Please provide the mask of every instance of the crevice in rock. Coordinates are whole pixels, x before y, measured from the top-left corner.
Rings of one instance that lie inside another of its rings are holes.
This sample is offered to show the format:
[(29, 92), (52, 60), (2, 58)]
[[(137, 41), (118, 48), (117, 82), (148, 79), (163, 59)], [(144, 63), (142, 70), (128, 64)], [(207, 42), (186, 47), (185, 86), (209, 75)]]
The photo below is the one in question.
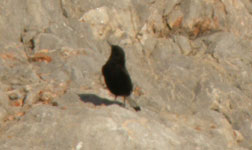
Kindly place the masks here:
[(33, 53), (36, 46), (35, 43), (35, 38), (34, 38), (36, 34), (35, 30), (34, 32), (33, 32), (26, 29), (24, 29), (23, 33), (21, 33), (20, 41), (24, 46), (24, 48), (27, 58)]
[(27, 44), (28, 44), (28, 48), (31, 48), (29, 49), (34, 50), (35, 46), (35, 43), (33, 38), (29, 40)]
[(70, 17), (69, 16), (65, 8), (64, 8), (62, 0), (60, 0), (60, 7), (62, 11), (62, 15), (66, 18)]
[(232, 127), (232, 122), (230, 118), (227, 114), (223, 112), (218, 108), (213, 108), (210, 110), (212, 110), (219, 113), (223, 115), (223, 116), (228, 122)]
[(232, 126), (232, 122), (229, 116), (225, 113), (221, 112), (223, 116), (224, 116), (231, 126)]

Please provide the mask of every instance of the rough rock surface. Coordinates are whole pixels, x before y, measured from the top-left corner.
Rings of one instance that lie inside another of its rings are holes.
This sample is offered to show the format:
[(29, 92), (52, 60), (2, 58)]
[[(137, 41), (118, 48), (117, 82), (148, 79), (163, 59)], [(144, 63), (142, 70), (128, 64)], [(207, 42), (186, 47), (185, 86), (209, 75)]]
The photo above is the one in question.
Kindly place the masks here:
[[(0, 0), (0, 134), (0, 150), (49, 150), (128, 149), (144, 150), (148, 149), (191, 150), (252, 150), (252, 11), (252, 4), (251, 0), (147, 0), (143, 1), (129, 0), (79, 0), (75, 1), (69, 0)], [(121, 99), (116, 101), (106, 88), (101, 75), (101, 68), (110, 54), (110, 49), (107, 40), (124, 48), (127, 59), (127, 67), (134, 83), (134, 91), (132, 96), (141, 107), (142, 111), (136, 112), (130, 107), (125, 108), (121, 106)]]

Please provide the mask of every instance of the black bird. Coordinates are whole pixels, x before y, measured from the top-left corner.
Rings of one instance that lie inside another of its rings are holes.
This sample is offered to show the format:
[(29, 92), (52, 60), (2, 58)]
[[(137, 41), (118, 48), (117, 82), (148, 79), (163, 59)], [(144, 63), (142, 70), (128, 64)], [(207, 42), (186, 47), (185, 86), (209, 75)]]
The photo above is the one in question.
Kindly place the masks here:
[[(125, 100), (131, 93), (133, 89), (133, 85), (129, 74), (126, 68), (125, 61), (125, 56), (124, 52), (122, 48), (116, 45), (111, 45), (110, 43), (111, 49), (111, 54), (105, 65), (102, 68), (102, 73), (105, 79), (105, 82), (107, 86), (111, 93), (112, 93), (116, 96), (115, 97), (116, 100), (117, 96), (122, 96), (124, 97), (123, 102), (124, 100), (124, 107), (125, 105)], [(134, 104), (134, 106), (132, 106), (136, 111), (140, 110), (140, 107)], [(129, 100), (130, 104), (132, 103), (132, 100)]]

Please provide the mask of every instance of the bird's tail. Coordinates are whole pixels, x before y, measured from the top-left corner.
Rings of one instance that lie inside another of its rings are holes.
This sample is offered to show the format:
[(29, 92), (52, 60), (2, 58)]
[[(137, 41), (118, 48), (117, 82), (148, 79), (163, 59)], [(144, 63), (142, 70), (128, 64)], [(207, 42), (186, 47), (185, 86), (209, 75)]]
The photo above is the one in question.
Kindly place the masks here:
[(130, 106), (136, 110), (134, 111), (140, 111), (141, 110), (140, 106), (136, 103), (137, 102), (130, 97), (127, 97), (127, 100)]

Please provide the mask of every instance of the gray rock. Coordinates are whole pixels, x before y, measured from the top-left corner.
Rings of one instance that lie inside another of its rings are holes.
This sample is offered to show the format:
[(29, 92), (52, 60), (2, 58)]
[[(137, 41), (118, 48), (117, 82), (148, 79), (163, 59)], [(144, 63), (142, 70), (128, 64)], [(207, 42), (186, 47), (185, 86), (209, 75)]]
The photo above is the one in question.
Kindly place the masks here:
[(189, 39), (183, 36), (175, 36), (175, 43), (178, 43), (178, 45), (182, 54), (186, 55), (190, 55), (188, 54), (192, 53), (191, 44), (190, 46), (190, 41), (188, 40)]
[[(7, 112), (5, 108), (1, 106), (0, 107), (0, 118), (1, 122), (4, 120), (7, 114)], [(2, 127), (1, 123), (0, 126), (1, 127)]]
[[(61, 106), (57, 107), (38, 105), (29, 111), (20, 121), (13, 124), (11, 128), (6, 127), (4, 134), (0, 137), (1, 149), (47, 149), (118, 149), (144, 149), (148, 148), (155, 149), (164, 149), (168, 147), (171, 149), (182, 149), (186, 147), (188, 150), (199, 149), (227, 149), (230, 141), (231, 143), (233, 139), (223, 139), (222, 135), (230, 136), (229, 133), (220, 133), (209, 125), (201, 129), (201, 125), (207, 124), (210, 122), (204, 122), (196, 124), (190, 122), (191, 119), (185, 120), (175, 119), (173, 115), (166, 114), (162, 114), (163, 118), (166, 118), (166, 123), (161, 123), (156, 115), (149, 111), (145, 111), (138, 113), (113, 105), (109, 106), (100, 106), (94, 107), (80, 101), (74, 94), (69, 93), (61, 98), (62, 104), (59, 104), (67, 108), (61, 110)], [(223, 123), (218, 122), (211, 124), (222, 127), (228, 125), (224, 118), (211, 112), (215, 117), (219, 116), (217, 120), (223, 120)], [(148, 115), (157, 118), (155, 119), (148, 119)], [(17, 142), (21, 140), (27, 144), (20, 144)], [(234, 145), (232, 149), (242, 149)], [(227, 126), (227, 130), (232, 129)], [(179, 116), (183, 118), (187, 116)], [(19, 131), (19, 135), (15, 133)], [(105, 136), (107, 140), (103, 140)]]
[(249, 13), (252, 14), (252, 5), (251, 1), (247, 0), (242, 0), (242, 1), (244, 5), (248, 10)]
[(2, 91), (0, 90), (1, 101), (0, 104), (2, 112), (3, 113), (1, 119), (4, 115), (3, 110), (5, 109), (3, 108), (8, 108), (9, 103), (9, 99), (7, 95)]
[[(0, 149), (21, 150), (94, 149), (129, 149), (214, 150), (251, 150), (252, 99), (251, 36), (252, 27), (251, 4), (250, 0), (232, 1), (228, 0), (216, 1), (184, 0), (112, 1), (96, 0), (92, 1), (84, 0), (67, 0), (61, 1), (39, 0), (1, 0), (0, 5), (0, 110)], [(101, 68), (109, 56), (110, 52), (108, 41), (123, 47), (127, 60), (126, 64), (134, 84), (134, 90), (131, 96), (141, 107), (142, 111), (136, 112), (129, 107), (122, 107), (122, 97), (114, 102), (114, 97), (106, 88), (101, 77)]]
[(38, 50), (45, 49), (53, 50), (54, 49), (58, 49), (62, 47), (64, 45), (60, 44), (62, 43), (61, 39), (57, 37), (54, 35), (46, 33), (41, 33), (43, 34), (39, 34), (37, 38), (36, 40), (35, 38), (35, 43), (36, 47)]

